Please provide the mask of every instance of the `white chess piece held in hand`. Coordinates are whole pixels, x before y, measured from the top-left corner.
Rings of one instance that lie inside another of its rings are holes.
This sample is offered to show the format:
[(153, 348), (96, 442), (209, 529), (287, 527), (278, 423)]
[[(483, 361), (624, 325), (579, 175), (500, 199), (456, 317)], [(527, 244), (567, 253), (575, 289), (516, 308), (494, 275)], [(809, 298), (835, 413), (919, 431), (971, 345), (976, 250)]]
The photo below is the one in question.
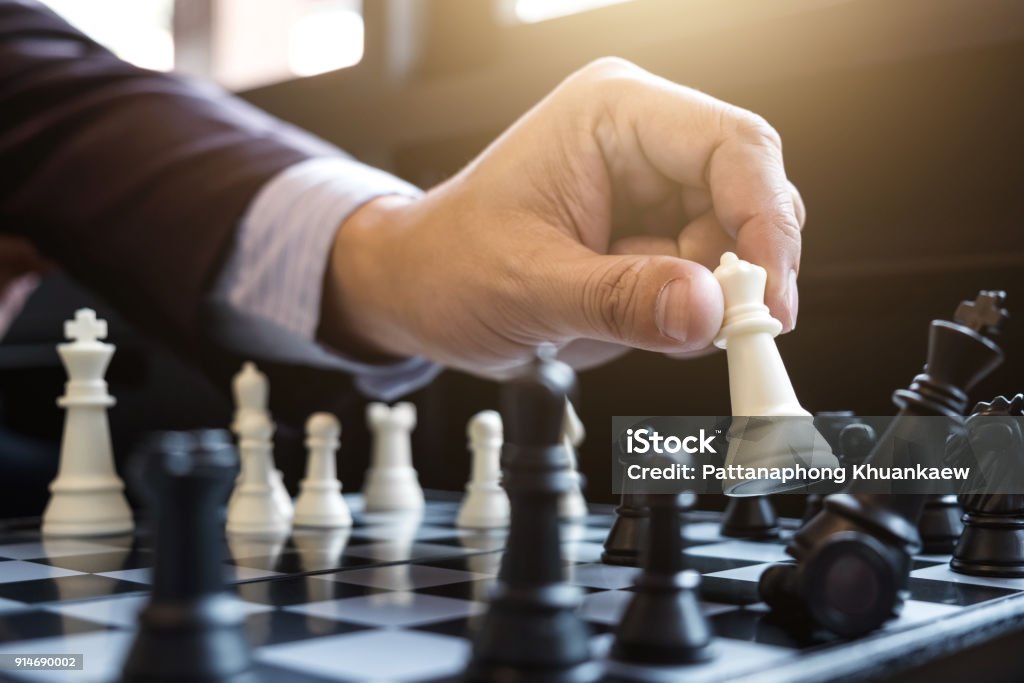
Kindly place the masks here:
[[(727, 251), (713, 274), (722, 288), (725, 309), (722, 327), (715, 340), (716, 346), (726, 349), (733, 421), (729, 431), (729, 448), (724, 465), (764, 468), (808, 467), (835, 468), (838, 462), (825, 441), (814, 427), (812, 415), (800, 405), (774, 339), (782, 331), (782, 324), (772, 317), (764, 301), (767, 272)], [(723, 481), (723, 492), (733, 495), (755, 495), (802, 489), (809, 483), (801, 478), (786, 482), (766, 478), (747, 478), (736, 476)]]
[(764, 301), (767, 272), (761, 267), (740, 259), (733, 252), (725, 252), (713, 274), (722, 287), (725, 309), (722, 328), (713, 343), (727, 351), (732, 411), (734, 416), (811, 415), (799, 403), (774, 339), (782, 330), (782, 323), (772, 317)]

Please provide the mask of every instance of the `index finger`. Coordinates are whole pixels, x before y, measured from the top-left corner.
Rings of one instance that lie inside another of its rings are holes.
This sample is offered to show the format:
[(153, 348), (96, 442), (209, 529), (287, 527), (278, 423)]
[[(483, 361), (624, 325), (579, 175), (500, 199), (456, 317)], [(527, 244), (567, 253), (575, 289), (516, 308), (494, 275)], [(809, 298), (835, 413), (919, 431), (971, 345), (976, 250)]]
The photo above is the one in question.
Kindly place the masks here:
[(801, 249), (801, 228), (799, 196), (786, 178), (779, 136), (763, 119), (741, 110), (725, 127), (722, 140), (714, 149), (708, 161), (707, 180), (712, 195), (714, 210), (725, 230), (735, 236), (738, 256), (760, 265), (768, 271), (765, 302), (787, 331), (795, 326), (798, 304), (797, 286)]
[(606, 76), (612, 85), (604, 91), (615, 101), (611, 110), (614, 127), (631, 129), (632, 136), (620, 135), (617, 139), (634, 139), (646, 160), (665, 176), (685, 186), (706, 188), (710, 192), (716, 217), (726, 232), (736, 239), (738, 256), (763, 266), (767, 271), (766, 304), (787, 330), (794, 326), (797, 306), (796, 277), (799, 270), (801, 244), (797, 197), (786, 177), (779, 135), (763, 118), (698, 91), (655, 76), (627, 63), (615, 62), (609, 65)]

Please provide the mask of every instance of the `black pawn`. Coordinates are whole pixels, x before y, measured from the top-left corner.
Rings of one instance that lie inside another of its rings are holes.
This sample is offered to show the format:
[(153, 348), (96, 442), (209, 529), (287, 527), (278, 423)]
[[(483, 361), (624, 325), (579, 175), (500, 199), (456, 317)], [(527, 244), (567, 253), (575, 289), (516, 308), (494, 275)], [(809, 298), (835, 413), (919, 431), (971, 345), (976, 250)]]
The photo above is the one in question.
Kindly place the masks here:
[(959, 498), (965, 512), (963, 518), (964, 530), (955, 547), (950, 565), (954, 571), (969, 575), (1011, 578), (1024, 578), (1024, 494), (1012, 492), (1023, 490), (1020, 482), (1021, 454), (1024, 450), (1024, 434), (1021, 430), (1021, 417), (1024, 413), (1024, 395), (1018, 394), (1011, 399), (999, 397), (990, 402), (978, 404), (967, 421), (971, 448), (988, 482), (982, 482), (982, 491), (997, 487), (996, 481), (1011, 493), (984, 492), (965, 494)]
[[(875, 430), (868, 424), (855, 421), (851, 421), (841, 428), (836, 439), (835, 452), (841, 465), (849, 471), (854, 466), (864, 462), (877, 442), (877, 436)], [(816, 494), (809, 494), (802, 521), (802, 526), (806, 524), (823, 509), (825, 496)]]
[[(839, 458), (841, 464), (845, 464), (842, 458), (842, 450), (840, 442), (840, 435), (845, 427), (855, 424), (863, 424), (853, 411), (820, 411), (814, 415), (814, 424), (816, 428), (832, 449), (833, 454)], [(824, 498), (823, 494), (812, 493), (807, 495), (802, 521), (804, 524), (821, 511)]]
[(150, 599), (139, 617), (139, 630), (123, 668), (122, 683), (160, 682), (247, 683), (259, 680), (253, 669), (251, 651), (243, 630), (243, 621), (234, 596), (225, 590), (223, 581), (224, 537), (224, 503), (238, 473), (238, 459), (231, 446), (204, 437), (201, 441), (193, 434), (169, 433), (153, 439), (144, 451), (146, 477), (156, 518), (155, 564)]
[(611, 656), (617, 660), (648, 664), (678, 664), (702, 661), (709, 657), (712, 632), (699, 604), (698, 588), (701, 575), (685, 566), (683, 551), (682, 512), (689, 506), (683, 503), (694, 498), (691, 494), (651, 494), (644, 497), (650, 508), (650, 523), (642, 571), (633, 583), (633, 595), (616, 630)]
[(780, 532), (777, 514), (769, 496), (745, 496), (743, 497), (730, 497), (725, 510), (720, 531), (723, 536), (756, 540), (760, 540), (776, 538)]
[(854, 423), (843, 428), (839, 435), (839, 451), (838, 456), (843, 467), (851, 467), (862, 463), (867, 459), (877, 442), (878, 438), (874, 428), (865, 423)]
[[(615, 517), (605, 541), (601, 559), (603, 563), (622, 566), (639, 566), (643, 545), (646, 541), (649, 521), (649, 510), (644, 500), (644, 496), (636, 493), (637, 482), (622, 476), (622, 491), (619, 504), (615, 509)], [(621, 433), (614, 446), (616, 459), (620, 472), (624, 472), (630, 464), (635, 464), (639, 462), (638, 456), (629, 456), (626, 444), (628, 430)], [(632, 427), (636, 428), (653, 428), (650, 424), (641, 423)]]
[(642, 494), (622, 492), (619, 505), (615, 509), (615, 519), (606, 538), (601, 558), (602, 562), (607, 564), (627, 566), (639, 566), (643, 544), (646, 540), (649, 523), (649, 509), (642, 502)]
[(592, 658), (589, 642), (590, 630), (575, 612), (580, 600), (579, 589), (564, 582), (557, 501), (571, 484), (567, 453), (562, 444), (561, 432), (566, 396), (576, 382), (571, 368), (545, 353), (503, 387), (501, 406), (505, 435), (502, 456), (503, 485), (509, 495), (511, 516), (506, 548), (487, 612), (482, 615), (473, 643), (471, 659), (465, 675), (467, 680), (494, 683), (512, 683), (532, 681), (570, 683), (596, 680), (601, 671)]
[(852, 411), (821, 411), (814, 414), (814, 426), (829, 445), (835, 455), (839, 456), (839, 435), (846, 426), (862, 422)]

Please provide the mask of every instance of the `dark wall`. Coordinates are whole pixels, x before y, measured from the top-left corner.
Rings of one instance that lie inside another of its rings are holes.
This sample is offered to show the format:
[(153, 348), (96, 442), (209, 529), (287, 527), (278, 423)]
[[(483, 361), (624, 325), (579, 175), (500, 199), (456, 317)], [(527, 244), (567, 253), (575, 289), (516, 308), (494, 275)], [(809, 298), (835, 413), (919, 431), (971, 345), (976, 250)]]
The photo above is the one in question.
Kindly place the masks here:
[[(603, 54), (618, 54), (660, 73), (761, 113), (782, 132), (788, 172), (804, 194), (808, 210), (798, 330), (778, 341), (801, 400), (810, 411), (852, 409), (864, 414), (889, 414), (891, 391), (907, 383), (923, 364), (928, 321), (951, 315), (958, 302), (982, 288), (1007, 288), (1011, 310), (1024, 304), (1024, 288), (1018, 282), (1024, 269), (1024, 102), (1021, 75), (1024, 64), (1024, 20), (1019, 6), (1004, 2), (729, 3), (732, 13), (724, 14), (723, 4), (639, 1), (541, 25), (486, 30), (491, 40), (475, 62), (456, 65), (441, 73), (395, 75), (378, 61), (350, 71), (250, 92), (251, 100), (425, 186), (455, 171), (571, 69)], [(723, 355), (682, 363), (638, 352), (602, 368), (583, 373), (580, 412), (591, 434), (582, 452), (593, 498), (609, 499), (607, 440), (611, 414), (719, 414), (728, 410), (727, 371)], [(450, 488), (461, 487), (465, 474), (461, 432), (469, 414), (496, 404), (493, 385), (448, 373), (418, 399), (431, 416), (429, 450), (437, 457), (420, 461), (424, 482)], [(976, 392), (979, 399), (1024, 389), (1023, 328), (1012, 321), (1002, 339), (1009, 355), (1005, 366)], [(459, 3), (440, 3), (447, 12)]]

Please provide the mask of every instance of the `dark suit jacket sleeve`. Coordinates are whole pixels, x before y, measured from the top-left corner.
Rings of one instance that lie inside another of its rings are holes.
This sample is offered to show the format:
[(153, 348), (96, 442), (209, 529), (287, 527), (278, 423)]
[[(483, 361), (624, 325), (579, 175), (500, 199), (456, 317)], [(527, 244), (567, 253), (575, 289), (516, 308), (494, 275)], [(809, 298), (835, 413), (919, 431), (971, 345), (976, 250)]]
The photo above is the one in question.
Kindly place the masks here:
[(170, 341), (192, 345), (202, 338), (201, 313), (204, 293), (215, 276), (246, 206), (266, 181), (284, 168), (307, 158), (340, 153), (335, 148), (277, 120), (219, 90), (170, 75), (143, 70), (121, 61), (40, 5), (24, 0), (0, 0), (0, 229), (26, 235), (79, 280), (105, 297), (129, 318)]

